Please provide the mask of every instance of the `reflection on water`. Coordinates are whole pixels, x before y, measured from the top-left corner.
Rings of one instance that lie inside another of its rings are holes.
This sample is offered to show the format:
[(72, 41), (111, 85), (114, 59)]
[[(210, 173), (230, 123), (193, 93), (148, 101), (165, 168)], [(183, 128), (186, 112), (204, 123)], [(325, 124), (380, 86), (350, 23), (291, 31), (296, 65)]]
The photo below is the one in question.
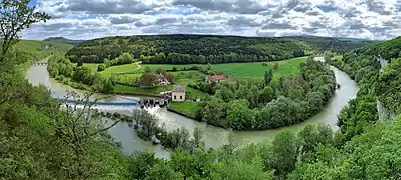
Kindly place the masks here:
[[(218, 148), (227, 143), (230, 135), (234, 144), (240, 146), (248, 143), (259, 142), (272, 139), (277, 132), (284, 129), (295, 132), (299, 132), (305, 125), (323, 123), (329, 125), (332, 129), (337, 130), (337, 115), (340, 111), (342, 107), (346, 105), (349, 100), (355, 98), (358, 90), (356, 83), (345, 73), (334, 67), (332, 67), (335, 73), (337, 81), (342, 87), (336, 90), (335, 95), (326, 107), (322, 111), (306, 121), (302, 123), (295, 125), (278, 129), (261, 131), (236, 131), (230, 132), (224, 129), (205, 124), (206, 123), (197, 122), (174, 113), (169, 112), (164, 108), (155, 107), (151, 108), (147, 108), (148, 111), (157, 116), (168, 130), (172, 130), (183, 127), (192, 132), (196, 126), (201, 129), (204, 133), (203, 139), (208, 147)], [(142, 140), (136, 136), (132, 129), (126, 123), (121, 123), (110, 129), (110, 134), (118, 141), (122, 142), (122, 150), (125, 154), (129, 154), (135, 150), (156, 152), (159, 157), (167, 157), (169, 152), (158, 146), (154, 146), (150, 143)], [(55, 97), (61, 97), (66, 95), (68, 91), (75, 90), (68, 86), (57, 83), (54, 79), (50, 79), (45, 66), (32, 66), (27, 73), (27, 77), (30, 82), (37, 85), (41, 83), (49, 87)], [(131, 115), (133, 109), (138, 107), (132, 106), (100, 106), (96, 107), (102, 111), (125, 113), (123, 114)], [(111, 96), (106, 99), (107, 102), (128, 102), (137, 100), (141, 97), (119, 96)], [(78, 93), (83, 94), (83, 92), (78, 90)], [(316, 60), (322, 60), (320, 57)]]

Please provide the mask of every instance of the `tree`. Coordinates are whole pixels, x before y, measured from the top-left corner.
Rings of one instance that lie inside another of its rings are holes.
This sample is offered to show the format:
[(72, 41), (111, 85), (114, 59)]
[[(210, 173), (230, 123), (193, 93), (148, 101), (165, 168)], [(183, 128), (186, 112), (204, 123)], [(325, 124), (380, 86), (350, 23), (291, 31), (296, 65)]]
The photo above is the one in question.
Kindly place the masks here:
[(268, 70), (270, 71), (265, 71), (264, 78), (264, 82), (266, 86), (268, 84), (272, 81), (273, 77), (273, 73), (271, 69)]
[(265, 104), (269, 102), (274, 99), (275, 96), (273, 88), (269, 86), (265, 86), (259, 93), (259, 100), (261, 104)]
[(224, 114), (222, 104), (218, 100), (214, 99), (208, 102), (207, 103), (205, 107), (201, 108), (201, 111), (202, 121), (207, 123), (215, 125), (219, 125), (220, 119)]
[(161, 161), (147, 171), (146, 172), (146, 176), (145, 180), (177, 180), (184, 179), (182, 174), (178, 172), (176, 172), (169, 166), (167, 162), (163, 161)]
[(154, 153), (146, 152), (134, 152), (130, 157), (128, 164), (128, 172), (130, 175), (130, 179), (145, 179), (146, 175), (146, 172), (150, 169), (158, 162), (156, 158)]
[(253, 112), (252, 110), (248, 108), (249, 103), (245, 100), (233, 100), (235, 101), (231, 101), (228, 103), (227, 114), (227, 119), (230, 127), (237, 130), (241, 130), (249, 128), (254, 128), (254, 121), (253, 123), (254, 117)]
[(143, 73), (140, 79), (140, 85), (146, 87), (153, 87), (157, 85), (157, 83), (156, 85), (158, 79), (157, 75), (156, 75), (153, 73)]
[[(107, 148), (100, 144), (97, 144), (95, 139), (104, 138), (107, 131), (114, 126), (118, 124), (121, 120), (116, 120), (110, 124), (106, 125), (107, 120), (99, 117), (99, 114), (95, 112), (92, 108), (96, 101), (90, 102), (91, 94), (85, 95), (83, 99), (79, 99), (75, 93), (73, 93), (65, 97), (64, 101), (54, 104), (51, 114), (56, 136), (64, 140), (61, 142), (64, 147), (64, 153), (70, 154), (70, 161), (63, 162), (64, 167), (63, 171), (68, 174), (68, 179), (83, 179), (91, 177), (95, 177), (104, 173), (102, 162), (107, 157), (97, 158), (90, 157), (92, 153), (98, 153), (102, 152), (102, 149)], [(66, 99), (71, 99), (83, 102), (81, 107), (77, 108), (78, 104), (70, 105), (64, 103)], [(65, 104), (65, 110), (60, 110), (63, 104)], [(94, 151), (99, 150), (99, 152)]]
[(1, 65), (3, 68), (6, 62), (5, 59), (10, 48), (14, 45), (19, 41), (19, 33), (26, 28), (29, 28), (31, 24), (43, 21), (46, 22), (46, 20), (50, 19), (50, 16), (45, 13), (46, 12), (35, 11), (35, 7), (28, 6), (30, 0), (7, 0), (0, 2), (1, 17), (0, 18), (0, 44), (1, 42), (0, 61)]
[(170, 83), (174, 83), (173, 80), (174, 80), (173, 73), (169, 72), (167, 72), (165, 73), (165, 77)]
[(156, 69), (156, 73), (159, 74), (165, 74), (165, 69), (164, 71), (163, 67), (159, 67)]
[(207, 65), (207, 69), (206, 67), (207, 70), (211, 70), (211, 64), (209, 62)]
[(147, 73), (151, 73), (151, 70), (149, 66), (145, 66), (144, 72)]
[(216, 97), (218, 97), (223, 100), (223, 101), (228, 102), (234, 98), (234, 93), (233, 95), (232, 91), (225, 86), (221, 86), (219, 90), (216, 93)]
[(77, 60), (77, 67), (82, 67), (83, 65), (83, 61), (79, 60), (78, 62)]
[(279, 66), (279, 63), (275, 62), (277, 63), (274, 63), (274, 70), (278, 70)]
[(292, 132), (288, 131), (280, 131), (274, 138), (272, 142), (272, 148), (274, 155), (275, 161), (274, 159), (273, 167), (276, 171), (275, 172), (276, 175), (284, 177), (293, 170), (295, 169), (295, 164), (297, 156), (297, 149), (295, 145), (295, 136)]
[(101, 65), (98, 65), (97, 71), (100, 72), (105, 70), (105, 66), (103, 64), (99, 64)]

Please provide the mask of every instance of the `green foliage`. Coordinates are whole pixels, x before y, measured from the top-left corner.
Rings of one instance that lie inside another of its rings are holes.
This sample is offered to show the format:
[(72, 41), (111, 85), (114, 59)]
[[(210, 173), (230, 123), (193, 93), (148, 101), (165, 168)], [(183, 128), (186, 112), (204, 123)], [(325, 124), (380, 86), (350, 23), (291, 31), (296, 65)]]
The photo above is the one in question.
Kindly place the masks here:
[(101, 72), (105, 70), (105, 66), (103, 64), (99, 64), (101, 65), (98, 65), (97, 70), (99, 72)]
[(220, 63), (274, 61), (297, 57), (305, 56), (305, 51), (310, 51), (318, 48), (322, 50), (333, 49), (334, 44), (342, 47), (342, 49), (357, 49), (368, 42), (364, 42), (344, 41), (332, 38), (298, 39), (299, 38), (253, 37), (219, 36), (205, 35), (137, 35), (135, 36), (122, 36), (102, 38), (83, 42), (76, 46), (67, 53), (72, 62), (82, 60), (85, 62), (95, 62), (100, 63), (105, 58), (113, 59), (127, 52), (131, 53), (134, 58), (137, 58), (144, 63), (157, 64), (205, 64), (209, 63), (213, 64)]
[(266, 77), (265, 81), (255, 80), (250, 79), (248, 80), (235, 81), (230, 83), (222, 83), (214, 86), (210, 83), (206, 83), (211, 87), (205, 85), (199, 84), (199, 88), (210, 93), (215, 91), (215, 97), (219, 100), (213, 100), (207, 103), (201, 104), (200, 116), (203, 121), (215, 125), (222, 127), (229, 127), (238, 130), (259, 130), (273, 128), (277, 128), (301, 122), (317, 113), (328, 103), (336, 88), (336, 82), (333, 71), (325, 64), (310, 59), (301, 65), (300, 75), (294, 76), (281, 77), (278, 81), (272, 81), (271, 73), (265, 72)]

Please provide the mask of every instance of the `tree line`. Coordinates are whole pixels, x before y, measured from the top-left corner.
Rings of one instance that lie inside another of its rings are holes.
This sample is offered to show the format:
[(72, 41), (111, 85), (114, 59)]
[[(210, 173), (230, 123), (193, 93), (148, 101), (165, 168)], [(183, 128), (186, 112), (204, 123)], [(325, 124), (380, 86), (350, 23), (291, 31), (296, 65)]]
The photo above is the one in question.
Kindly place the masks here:
[(226, 36), (181, 35), (153, 35), (151, 36), (108, 37), (86, 41), (76, 46), (67, 52), (67, 57), (71, 62), (102, 63), (104, 59), (114, 59), (124, 53), (130, 53), (134, 58), (139, 59), (144, 63), (161, 64), (196, 64), (219, 63), (242, 62), (269, 61), (273, 61), (286, 59), (294, 57), (300, 57), (305, 55), (304, 51), (309, 47), (295, 40), (280, 38), (253, 38)]
[(96, 92), (107, 93), (112, 93), (114, 89), (114, 85), (116, 84), (116, 80), (112, 77), (108, 78), (104, 78), (101, 74), (97, 72), (93, 72), (89, 67), (82, 66), (80, 63), (74, 64), (64, 57), (55, 57), (49, 59), (47, 69), (49, 73), (50, 77), (55, 78), (61, 82), (66, 84), (70, 83), (71, 80), (82, 84), (75, 88), (82, 89), (85, 85), (90, 87), (90, 89)]

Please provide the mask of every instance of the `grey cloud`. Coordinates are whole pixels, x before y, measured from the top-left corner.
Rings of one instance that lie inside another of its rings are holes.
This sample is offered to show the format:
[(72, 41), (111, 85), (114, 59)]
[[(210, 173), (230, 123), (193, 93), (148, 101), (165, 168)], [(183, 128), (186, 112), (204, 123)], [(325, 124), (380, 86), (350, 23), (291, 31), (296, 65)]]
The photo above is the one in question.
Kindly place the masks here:
[(256, 23), (256, 19), (244, 17), (245, 16), (236, 16), (234, 17), (229, 19), (226, 24), (232, 26), (237, 27), (235, 26), (250, 27), (257, 27), (261, 25), (261, 23), (257, 22)]
[(137, 27), (142, 27), (149, 26), (152, 24), (150, 22), (146, 22), (138, 21), (133, 24)]
[(270, 8), (274, 6), (271, 5), (263, 6), (257, 2), (256, 1), (248, 0), (237, 0), (233, 1), (219, 0), (220, 1), (212, 0), (174, 0), (172, 5), (190, 5), (198, 8), (204, 10), (208, 10), (226, 12), (244, 14), (255, 14)]
[(314, 27), (302, 27), (302, 30), (308, 33), (314, 33), (320, 28)]
[(113, 24), (125, 24), (134, 22), (140, 19), (138, 18), (126, 15), (122, 16), (110, 17), (110, 22)]
[(378, 13), (384, 15), (388, 15), (392, 13), (390, 11), (386, 11), (385, 9), (384, 2), (375, 0), (365, 0), (365, 2), (367, 6), (369, 11), (377, 12)]
[(265, 29), (294, 29), (292, 30), (297, 29), (296, 27), (288, 23), (274, 22), (270, 22), (267, 24), (262, 26), (263, 31)]
[(356, 30), (368, 28), (368, 27), (364, 25), (364, 23), (360, 20), (350, 20), (346, 21), (343, 25), (343, 26), (349, 27), (350, 30)]
[(160, 25), (169, 24), (174, 23), (179, 21), (179, 18), (175, 17), (168, 17), (164, 18), (160, 18), (156, 20), (155, 24)]
[(341, 16), (345, 18), (351, 18), (356, 17), (362, 12), (358, 10), (354, 7), (352, 7), (348, 9), (341, 9), (338, 11)]
[(310, 10), (311, 11), (307, 11), (306, 14), (312, 16), (316, 16), (320, 15), (320, 13), (316, 11)]
[(65, 6), (60, 6), (58, 10), (63, 12), (66, 11), (78, 11), (87, 12), (91, 14), (122, 14), (126, 13), (137, 14), (154, 9), (154, 8), (159, 6), (154, 4), (147, 5), (140, 0), (122, 0), (118, 1), (106, 0), (102, 1), (94, 0), (67, 0), (64, 5)]

